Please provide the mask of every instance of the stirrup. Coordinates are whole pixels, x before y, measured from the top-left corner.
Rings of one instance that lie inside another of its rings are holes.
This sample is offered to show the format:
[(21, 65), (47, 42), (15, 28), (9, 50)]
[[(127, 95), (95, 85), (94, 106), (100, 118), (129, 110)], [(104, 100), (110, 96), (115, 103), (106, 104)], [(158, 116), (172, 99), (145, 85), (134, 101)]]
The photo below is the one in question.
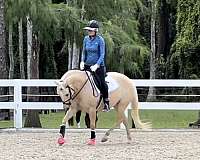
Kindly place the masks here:
[(110, 112), (110, 109), (103, 109), (102, 112)]
[(109, 104), (105, 103), (104, 107), (102, 111), (103, 112), (110, 112), (110, 109)]

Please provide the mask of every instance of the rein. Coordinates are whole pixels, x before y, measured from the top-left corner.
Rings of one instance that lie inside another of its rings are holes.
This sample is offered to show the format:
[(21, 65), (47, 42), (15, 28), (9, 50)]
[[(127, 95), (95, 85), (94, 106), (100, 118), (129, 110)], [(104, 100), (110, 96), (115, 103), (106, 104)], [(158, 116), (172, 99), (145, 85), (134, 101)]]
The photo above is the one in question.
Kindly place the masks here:
[[(92, 82), (87, 72), (85, 71), (87, 76), (89, 80), (93, 91), (93, 95), (94, 97), (98, 97), (99, 95), (97, 90), (97, 86), (96, 88), (94, 80)], [(97, 110), (103, 98), (102, 94), (100, 94), (100, 97), (96, 107)], [(94, 91), (96, 91), (97, 95), (95, 95)], [(93, 72), (91, 72), (92, 73), (93, 75)], [(95, 74), (96, 73), (94, 73), (94, 74)], [(94, 76), (93, 77), (94, 79)]]
[[(90, 77), (87, 72), (86, 70), (85, 72), (90, 82), (92, 88), (93, 94), (94, 97), (98, 97), (99, 95), (97, 89), (97, 87), (95, 87), (95, 82), (93, 81), (91, 81)], [(98, 95), (95, 95), (95, 91), (97, 94)], [(92, 72), (91, 71), (91, 73), (92, 73)]]
[(68, 85), (65, 87), (69, 89), (70, 96), (68, 100), (67, 100), (63, 102), (67, 105), (71, 105), (71, 102), (70, 101), (75, 99), (84, 87), (88, 81), (88, 78), (78, 92), (73, 95), (72, 96), (72, 91), (73, 91), (75, 90)]
[[(97, 90), (97, 86), (96, 88), (94, 81), (91, 80), (89, 75), (88, 74), (86, 70), (85, 71), (85, 72), (88, 78), (87, 79), (83, 85), (77, 93), (73, 94), (72, 95), (72, 91), (75, 92), (75, 90), (71, 87), (68, 85), (65, 87), (68, 88), (70, 96), (69, 94), (70, 98), (65, 101), (64, 100), (64, 104), (69, 105), (71, 105), (71, 102), (70, 101), (75, 99), (84, 87), (88, 81), (88, 79), (90, 83), (92, 88), (93, 94), (94, 97), (98, 97), (99, 95)], [(102, 98), (101, 96), (99, 103), (98, 101), (98, 103), (97, 107), (98, 107)], [(95, 96), (95, 92), (97, 93)]]

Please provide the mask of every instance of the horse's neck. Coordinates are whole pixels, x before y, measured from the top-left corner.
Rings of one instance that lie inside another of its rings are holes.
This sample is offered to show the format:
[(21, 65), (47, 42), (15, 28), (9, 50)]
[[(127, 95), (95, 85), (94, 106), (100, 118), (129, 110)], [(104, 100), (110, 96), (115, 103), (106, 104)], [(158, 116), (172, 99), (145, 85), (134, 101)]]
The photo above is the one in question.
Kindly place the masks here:
[(80, 72), (79, 70), (70, 70), (66, 72), (61, 78), (61, 80), (65, 80), (66, 79), (72, 75), (76, 74)]
[(69, 71), (62, 77), (64, 80), (68, 85), (72, 84), (75, 88), (78, 88), (82, 86), (86, 82), (87, 78), (86, 74), (85, 73), (85, 72), (77, 70), (71, 70), (73, 71)]

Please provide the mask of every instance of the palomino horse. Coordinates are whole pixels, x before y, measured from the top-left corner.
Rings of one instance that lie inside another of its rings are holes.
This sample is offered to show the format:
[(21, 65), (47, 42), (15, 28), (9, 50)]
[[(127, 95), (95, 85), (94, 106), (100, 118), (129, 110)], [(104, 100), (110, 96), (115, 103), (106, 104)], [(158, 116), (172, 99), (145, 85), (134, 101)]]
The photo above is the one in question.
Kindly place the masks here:
[[(95, 145), (95, 129), (96, 111), (103, 109), (103, 103), (100, 103), (100, 107), (97, 109), (99, 101), (99, 96), (94, 96), (93, 89), (91, 82), (91, 78), (90, 80), (91, 75), (85, 74), (88, 72), (77, 70), (70, 70), (63, 75), (61, 79), (57, 83), (57, 93), (61, 98), (63, 102), (67, 105), (69, 105), (69, 109), (63, 119), (62, 124), (60, 127), (60, 131), (61, 137), (57, 140), (60, 145), (64, 143), (65, 127), (66, 122), (74, 115), (75, 115), (78, 110), (80, 110), (89, 114), (90, 122), (91, 133), (91, 137), (87, 143), (91, 145)], [(110, 104), (116, 111), (117, 117), (117, 121), (114, 126), (107, 131), (102, 139), (102, 143), (103, 142), (107, 141), (111, 131), (122, 123), (122, 121), (125, 126), (127, 135), (128, 142), (131, 138), (130, 132), (128, 126), (128, 121), (124, 113), (124, 112), (130, 102), (132, 107), (131, 115), (135, 124), (136, 128), (148, 128), (151, 126), (147, 123), (142, 123), (139, 117), (139, 108), (137, 91), (133, 81), (126, 76), (122, 74), (115, 72), (108, 72), (107, 74), (109, 78), (109, 76), (118, 83), (118, 88), (113, 91), (109, 94)]]

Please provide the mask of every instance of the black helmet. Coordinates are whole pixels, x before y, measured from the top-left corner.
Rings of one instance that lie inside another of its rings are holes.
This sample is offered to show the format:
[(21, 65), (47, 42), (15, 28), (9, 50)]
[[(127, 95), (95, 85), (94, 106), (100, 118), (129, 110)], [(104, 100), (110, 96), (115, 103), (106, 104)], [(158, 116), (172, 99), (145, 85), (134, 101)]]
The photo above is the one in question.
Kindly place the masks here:
[(99, 28), (99, 26), (98, 21), (94, 20), (90, 20), (92, 21), (89, 21), (87, 26), (93, 28)]
[(92, 21), (89, 21), (87, 27), (84, 27), (84, 29), (89, 30), (98, 31), (99, 26), (98, 21), (94, 20), (90, 20)]

